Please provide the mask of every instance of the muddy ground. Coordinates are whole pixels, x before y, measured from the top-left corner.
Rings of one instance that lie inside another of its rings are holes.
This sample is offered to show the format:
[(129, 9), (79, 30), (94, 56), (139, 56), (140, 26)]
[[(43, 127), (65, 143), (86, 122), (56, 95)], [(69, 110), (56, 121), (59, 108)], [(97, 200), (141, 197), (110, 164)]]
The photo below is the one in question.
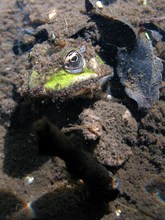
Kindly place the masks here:
[[(102, 142), (110, 140), (115, 150), (115, 137), (119, 147), (121, 142), (123, 155), (125, 155), (124, 148), (129, 153), (124, 157), (126, 161), (119, 166), (109, 167), (118, 181), (120, 193), (116, 199), (106, 204), (99, 204), (89, 198), (85, 186), (80, 182), (75, 182), (67, 172), (63, 161), (56, 157), (39, 156), (33, 128), (34, 121), (46, 116), (60, 128), (64, 128), (71, 124), (76, 124), (81, 120), (83, 109), (97, 109), (98, 117), (102, 119), (103, 114), (108, 121), (108, 114), (99, 110), (104, 104), (92, 101), (84, 101), (84, 99), (72, 100), (62, 103), (55, 103), (41, 104), (35, 112), (32, 103), (26, 102), (19, 92), (21, 74), (27, 70), (27, 63), (29, 51), (36, 42), (33, 35), (25, 34), (25, 32), (34, 32), (44, 26), (50, 33), (54, 32), (61, 36), (71, 36), (83, 27), (89, 18), (84, 12), (84, 1), (65, 0), (57, 2), (52, 0), (47, 2), (42, 0), (32, 1), (1, 0), (0, 7), (0, 49), (0, 98), (0, 220), (15, 219), (36, 219), (40, 220), (49, 219), (80, 219), (84, 220), (129, 219), (164, 219), (165, 213), (165, 160), (164, 156), (165, 136), (165, 106), (163, 89), (159, 100), (155, 102), (146, 114), (131, 108), (133, 121), (130, 126), (125, 122), (117, 129), (119, 121), (110, 123), (105, 129), (112, 130), (108, 137), (103, 135), (94, 155), (97, 157), (100, 151), (98, 147), (103, 148)], [(164, 61), (165, 57), (165, 49), (163, 40), (165, 40), (165, 22), (164, 17), (165, 5), (163, 0), (153, 1), (147, 1), (149, 5), (145, 6), (141, 0), (124, 1), (118, 0), (110, 4), (112, 15), (131, 23), (135, 28), (145, 23), (152, 23), (164, 34), (162, 40), (155, 49), (155, 53)], [(119, 103), (113, 105), (118, 111), (106, 106), (106, 112), (110, 111), (110, 118), (122, 117), (121, 109), (127, 108)], [(26, 47), (12, 47), (23, 41), (27, 42)], [(103, 159), (107, 153), (103, 151)], [(45, 39), (39, 39), (40, 43)], [(115, 155), (112, 161), (116, 160)], [(126, 134), (131, 134), (131, 137)]]

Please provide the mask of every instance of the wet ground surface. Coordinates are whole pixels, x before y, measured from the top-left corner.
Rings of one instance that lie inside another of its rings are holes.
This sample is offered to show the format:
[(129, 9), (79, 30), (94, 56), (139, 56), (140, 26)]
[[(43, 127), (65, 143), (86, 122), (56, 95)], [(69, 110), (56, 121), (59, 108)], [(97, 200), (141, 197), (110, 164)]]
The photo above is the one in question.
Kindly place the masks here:
[[(0, 220), (15, 219), (80, 219), (85, 220), (98, 219), (164, 219), (165, 195), (164, 189), (165, 185), (165, 121), (164, 82), (165, 76), (163, 71), (162, 87), (159, 100), (155, 101), (147, 112), (138, 111), (136, 103), (123, 94), (121, 84), (115, 101), (110, 102), (86, 100), (82, 99), (65, 101), (61, 103), (41, 103), (36, 106), (22, 97), (19, 92), (21, 78), (25, 76), (29, 67), (28, 60), (29, 50), (36, 44), (44, 42), (48, 35), (55, 34), (62, 38), (69, 38), (86, 26), (88, 27), (89, 16), (84, 13), (84, 1), (61, 1), (57, 3), (53, 1), (16, 1), (1, 1), (0, 6), (1, 27), (0, 36), (0, 113)], [(34, 122), (46, 115), (56, 126), (65, 131), (70, 127), (69, 133), (76, 130), (80, 131), (87, 143), (93, 143), (96, 139), (98, 140), (94, 155), (105, 167), (111, 171), (118, 182), (120, 193), (115, 200), (105, 204), (98, 203), (91, 199), (83, 183), (74, 181), (66, 171), (65, 163), (58, 157), (39, 156), (33, 126)], [(154, 53), (164, 61), (165, 57), (165, 23), (164, 16), (165, 8), (163, 0), (155, 1), (147, 1), (147, 7), (140, 1), (127, 1), (117, 0), (110, 4), (110, 10), (113, 18), (121, 19), (131, 24), (136, 31), (140, 26), (157, 31), (162, 35), (161, 41), (155, 42)], [(48, 32), (42, 32), (45, 28)], [(119, 85), (114, 80), (115, 85)]]

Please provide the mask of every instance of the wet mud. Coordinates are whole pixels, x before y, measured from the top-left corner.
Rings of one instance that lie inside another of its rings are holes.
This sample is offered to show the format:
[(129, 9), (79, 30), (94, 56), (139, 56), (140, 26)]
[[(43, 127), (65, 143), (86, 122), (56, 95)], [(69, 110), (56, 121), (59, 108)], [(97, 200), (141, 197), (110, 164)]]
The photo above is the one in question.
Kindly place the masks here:
[[(117, 66), (115, 55), (117, 54), (116, 48), (103, 45), (95, 23), (91, 21), (92, 17), (86, 13), (84, 1), (46, 1), (41, 0), (35, 1), (14, 0), (0, 2), (0, 24), (1, 29), (0, 34), (0, 131), (0, 220), (35, 219), (71, 219), (96, 220), (119, 219), (164, 219), (165, 213), (164, 209), (165, 205), (165, 147), (165, 88), (165, 68), (163, 70), (159, 99), (153, 102), (148, 109), (140, 110), (135, 101), (128, 97), (117, 75), (111, 81), (114, 98), (110, 101), (84, 99), (80, 98), (57, 102), (48, 101), (36, 102), (23, 97), (20, 92), (22, 79), (30, 68), (28, 60), (29, 52), (43, 43), (53, 40), (55, 35), (60, 39), (71, 38), (75, 39), (80, 38), (91, 41), (93, 45), (101, 47), (101, 55), (108, 65)], [(57, 157), (52, 156), (40, 155), (33, 127), (35, 122), (45, 116), (67, 135), (76, 134), (81, 138), (86, 148), (106, 169), (112, 173), (118, 184), (119, 194), (113, 201), (107, 202), (96, 201), (91, 197), (83, 181), (72, 178), (66, 169), (64, 161)], [(164, 18), (165, 6), (163, 0), (155, 1), (148, 1), (146, 6), (140, 1), (128, 1), (116, 0), (111, 2), (106, 10), (114, 19), (121, 20), (129, 24), (136, 34), (140, 30), (147, 30), (148, 35), (153, 37), (152, 43), (154, 55), (160, 58), (165, 67), (165, 22)], [(64, 41), (60, 41), (59, 45), (63, 46)], [(112, 54), (113, 60), (107, 59)]]

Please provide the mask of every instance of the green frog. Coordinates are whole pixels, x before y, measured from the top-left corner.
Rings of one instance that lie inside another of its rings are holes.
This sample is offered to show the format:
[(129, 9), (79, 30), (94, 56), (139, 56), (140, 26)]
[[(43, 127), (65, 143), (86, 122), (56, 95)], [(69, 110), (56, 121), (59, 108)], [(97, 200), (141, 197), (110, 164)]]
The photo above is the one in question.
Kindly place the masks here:
[(20, 90), (23, 95), (34, 99), (45, 100), (65, 100), (70, 98), (83, 97), (93, 97), (97, 94), (101, 93), (103, 85), (113, 76), (113, 69), (109, 65), (105, 64), (101, 57), (99, 55), (99, 48), (94, 48), (91, 43), (84, 40), (76, 39), (68, 39), (66, 40), (62, 40), (54, 45), (47, 42), (40, 44), (36, 44), (33, 48), (29, 55), (30, 68), (27, 72), (23, 77), (24, 78), (22, 86)]

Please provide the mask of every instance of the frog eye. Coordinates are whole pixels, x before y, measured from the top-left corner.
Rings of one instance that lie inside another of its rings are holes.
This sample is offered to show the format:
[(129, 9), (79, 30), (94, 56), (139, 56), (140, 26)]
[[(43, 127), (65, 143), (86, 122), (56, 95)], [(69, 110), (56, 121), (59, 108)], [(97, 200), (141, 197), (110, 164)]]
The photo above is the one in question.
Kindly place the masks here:
[(69, 52), (64, 58), (64, 66), (65, 70), (71, 73), (78, 73), (82, 72), (85, 62), (83, 58), (82, 54), (75, 50), (73, 50)]

